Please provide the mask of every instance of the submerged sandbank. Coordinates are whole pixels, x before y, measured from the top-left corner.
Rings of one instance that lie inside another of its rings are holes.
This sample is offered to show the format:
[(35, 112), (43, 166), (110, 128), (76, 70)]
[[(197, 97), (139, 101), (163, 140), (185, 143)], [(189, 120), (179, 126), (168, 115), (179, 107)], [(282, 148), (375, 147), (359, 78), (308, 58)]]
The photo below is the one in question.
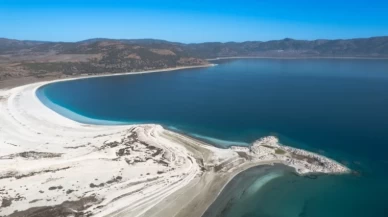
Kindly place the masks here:
[[(207, 217), (224, 216), (231, 211), (232, 206), (236, 204), (236, 203), (240, 203), (244, 200), (248, 200), (258, 191), (266, 184), (272, 180), (282, 176), (286, 167), (277, 164), (273, 166), (266, 165), (256, 166), (248, 169), (238, 174), (229, 182), (226, 185), (215, 201), (213, 202), (202, 216), (203, 217)], [(236, 213), (240, 214), (241, 210), (236, 210)]]

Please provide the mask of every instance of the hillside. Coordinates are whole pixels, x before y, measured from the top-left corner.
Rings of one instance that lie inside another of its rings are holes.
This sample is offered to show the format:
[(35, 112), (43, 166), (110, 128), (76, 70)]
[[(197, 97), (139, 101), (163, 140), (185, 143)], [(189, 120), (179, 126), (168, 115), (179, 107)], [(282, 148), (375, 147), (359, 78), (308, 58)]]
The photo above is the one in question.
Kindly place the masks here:
[(374, 38), (339, 40), (316, 40), (312, 41), (288, 39), (268, 41), (266, 42), (254, 41), (250, 41), (238, 43), (233, 42), (223, 43), (212, 43), (190, 44), (186, 46), (188, 53), (197, 57), (214, 58), (219, 57), (242, 56), (280, 57), (388, 57), (388, 37), (374, 37)]
[(0, 41), (0, 80), (16, 77), (30, 76), (43, 77), (49, 75), (69, 75), (88, 74), (111, 73), (138, 71), (169, 68), (176, 67), (200, 65), (208, 64), (206, 60), (192, 57), (186, 52), (170, 43), (166, 46), (159, 46), (156, 44), (149, 45), (136, 43), (125, 43), (114, 40), (92, 40), (74, 43), (56, 42), (30, 42), (2, 39)]
[(315, 40), (311, 41), (290, 39), (276, 40), (264, 42), (260, 41), (234, 42), (221, 43), (215, 42), (188, 44), (151, 39), (110, 39), (100, 38), (90, 39), (78, 42), (58, 42), (24, 41), (0, 38), (0, 81), (9, 78), (29, 76), (42, 77), (49, 75), (67, 75), (90, 74), (126, 72), (208, 64), (206, 59), (222, 57), (250, 56), (257, 57), (282, 57), (286, 58), (301, 57), (355, 57), (388, 58), (388, 37), (374, 37), (369, 38), (342, 40)]

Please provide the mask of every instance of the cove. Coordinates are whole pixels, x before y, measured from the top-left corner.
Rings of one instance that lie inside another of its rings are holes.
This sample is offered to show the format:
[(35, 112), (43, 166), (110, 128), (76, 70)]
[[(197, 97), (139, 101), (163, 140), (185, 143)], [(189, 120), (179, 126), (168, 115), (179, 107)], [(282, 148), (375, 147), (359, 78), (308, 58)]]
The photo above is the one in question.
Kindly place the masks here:
[[(328, 216), (327, 207), (331, 207), (330, 216), (385, 216), (388, 190), (385, 183), (388, 179), (388, 161), (386, 156), (388, 146), (388, 60), (316, 59), (242, 59), (217, 61), (218, 66), (212, 67), (146, 74), (99, 77), (59, 82), (46, 85), (37, 90), (37, 95), (41, 101), (58, 113), (80, 122), (98, 124), (158, 123), (220, 146), (246, 145), (263, 136), (272, 135), (278, 136), (283, 144), (315, 151), (347, 164), (350, 168), (360, 171), (361, 176), (321, 176), (314, 180), (302, 177), (295, 177), (290, 171), (267, 182), (251, 195), (249, 200), (244, 200), (224, 215), (243, 216)], [(239, 207), (253, 207), (258, 209), (239, 209)], [(278, 212), (279, 209), (288, 210), (288, 213)], [(304, 186), (311, 186), (310, 190), (306, 190)], [(263, 176), (258, 172), (257, 179)], [(239, 212), (231, 210), (244, 210)]]

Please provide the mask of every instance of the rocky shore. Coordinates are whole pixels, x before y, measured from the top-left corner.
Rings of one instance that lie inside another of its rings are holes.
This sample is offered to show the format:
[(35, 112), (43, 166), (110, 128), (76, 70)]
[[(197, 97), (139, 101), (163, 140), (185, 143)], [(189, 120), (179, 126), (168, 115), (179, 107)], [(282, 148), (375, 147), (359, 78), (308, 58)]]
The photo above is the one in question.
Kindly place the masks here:
[(260, 160), (280, 160), (284, 164), (291, 167), (295, 168), (299, 174), (314, 173), (325, 173), (336, 174), (349, 173), (350, 171), (348, 168), (324, 156), (304, 150), (282, 145), (276, 137), (272, 136), (268, 136), (255, 141), (249, 149), (249, 153), (253, 153), (252, 155)]

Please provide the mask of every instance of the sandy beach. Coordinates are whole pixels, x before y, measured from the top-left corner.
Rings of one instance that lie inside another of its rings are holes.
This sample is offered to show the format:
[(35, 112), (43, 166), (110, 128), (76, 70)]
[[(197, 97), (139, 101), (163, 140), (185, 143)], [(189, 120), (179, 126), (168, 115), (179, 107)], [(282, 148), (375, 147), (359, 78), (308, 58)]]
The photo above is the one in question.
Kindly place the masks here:
[[(261, 138), (248, 147), (233, 146), (228, 149), (221, 149), (181, 134), (167, 130), (156, 124), (110, 126), (83, 124), (74, 121), (60, 115), (44, 105), (36, 96), (36, 90), (43, 85), (64, 80), (40, 82), (12, 88), (0, 90), (0, 196), (0, 216), (64, 216), (68, 215), (85, 216), (201, 216), (215, 199), (225, 185), (238, 173), (254, 166), (265, 164), (281, 163), (292, 167), (301, 175), (311, 173), (325, 173), (338, 174), (351, 172), (348, 168), (332, 160), (320, 155), (280, 144), (276, 137)], [(158, 72), (154, 70), (140, 73)]]

